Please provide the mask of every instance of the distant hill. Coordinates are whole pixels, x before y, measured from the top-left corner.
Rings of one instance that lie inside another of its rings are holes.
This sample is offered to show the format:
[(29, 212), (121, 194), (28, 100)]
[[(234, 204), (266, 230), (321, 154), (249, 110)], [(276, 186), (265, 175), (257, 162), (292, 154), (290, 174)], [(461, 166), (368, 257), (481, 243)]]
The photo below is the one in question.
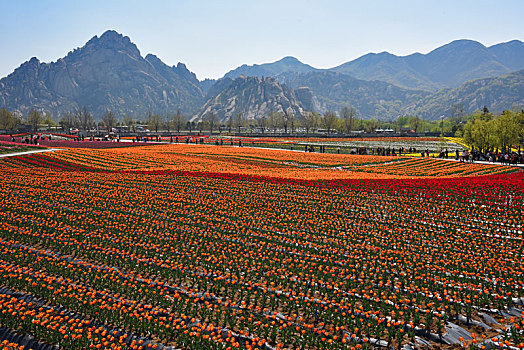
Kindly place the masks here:
[(315, 71), (317, 69), (301, 62), (297, 59), (293, 57), (288, 56), (271, 63), (248, 65), (245, 64), (233, 70), (226, 73), (224, 77), (235, 79), (243, 75), (246, 76), (253, 76), (260, 77), (275, 76), (284, 72), (296, 72), (301, 73)]
[(457, 40), (440, 47), (426, 54), (415, 53), (407, 56), (397, 56), (387, 52), (375, 53), (370, 53), (353, 60), (332, 68), (320, 70), (303, 63), (292, 57), (287, 57), (275, 62), (258, 65), (243, 65), (227, 73), (225, 77), (237, 77), (241, 75), (252, 76), (275, 76), (286, 72), (303, 73), (319, 71), (332, 71), (349, 75), (358, 79), (371, 81), (376, 80), (385, 82), (402, 87), (417, 90), (436, 91), (443, 88), (456, 87), (467, 81), (480, 78), (501, 76), (524, 68), (524, 43), (516, 40), (487, 47), (480, 43), (472, 40)]
[(413, 105), (406, 107), (405, 114), (415, 114), (425, 118), (437, 118), (441, 115), (450, 116), (450, 106), (457, 104), (463, 104), (466, 113), (471, 113), (477, 110), (482, 110), (485, 105), (492, 111), (496, 111), (500, 112), (506, 109), (517, 108), (521, 109), (524, 108), (524, 70), (500, 77), (479, 79), (467, 82), (457, 88), (451, 89), (446, 89), (427, 96), (419, 100)]
[(494, 54), (498, 61), (513, 71), (524, 69), (524, 43), (518, 40), (514, 40), (509, 42), (497, 44), (489, 47), (489, 51)]
[(400, 86), (416, 89), (423, 89), (433, 91), (439, 88), (450, 87), (456, 87), (467, 81), (479, 78), (500, 76), (524, 68), (524, 43), (517, 41), (499, 44), (488, 48), (480, 43), (470, 40), (457, 40), (436, 49), (425, 55), (417, 53), (408, 56), (400, 57), (387, 53), (369, 54), (357, 59), (334, 68), (332, 70), (348, 74), (360, 79), (371, 80), (382, 80)]
[(139, 50), (129, 39), (114, 31), (108, 31), (99, 37), (95, 36), (82, 47), (71, 52), (65, 57), (51, 63), (41, 63), (36, 57), (24, 63), (11, 74), (0, 80), (0, 106), (25, 114), (33, 107), (50, 112), (56, 116), (66, 111), (85, 105), (95, 118), (100, 119), (106, 110), (110, 109), (120, 116), (128, 114), (145, 115), (148, 110), (160, 113), (171, 113), (179, 108), (185, 113), (189, 113), (199, 108), (204, 101), (204, 93), (195, 74), (189, 71), (183, 63), (170, 67), (153, 55), (141, 56)]
[[(370, 81), (381, 81), (396, 85), (401, 87), (413, 89), (420, 89), (430, 91), (434, 91), (443, 87), (440, 83), (433, 81), (419, 72), (407, 62), (404, 58), (385, 52), (376, 54), (372, 53), (363, 56), (353, 61), (348, 62), (329, 70), (352, 76), (358, 79)], [(422, 56), (414, 53), (413, 57)]]
[(192, 120), (199, 120), (208, 113), (215, 113), (219, 122), (226, 122), (229, 117), (241, 112), (246, 119), (254, 119), (259, 117), (266, 116), (273, 112), (293, 111), (294, 115), (299, 115), (303, 114), (304, 109), (297, 97), (294, 90), (280, 84), (276, 78), (268, 77), (264, 78), (243, 76), (232, 80), (228, 78), (219, 80), (216, 84), (221, 84), (220, 87), (215, 89), (211, 86), (210, 91), (216, 91), (215, 95), (211, 96), (198, 112), (193, 116)]

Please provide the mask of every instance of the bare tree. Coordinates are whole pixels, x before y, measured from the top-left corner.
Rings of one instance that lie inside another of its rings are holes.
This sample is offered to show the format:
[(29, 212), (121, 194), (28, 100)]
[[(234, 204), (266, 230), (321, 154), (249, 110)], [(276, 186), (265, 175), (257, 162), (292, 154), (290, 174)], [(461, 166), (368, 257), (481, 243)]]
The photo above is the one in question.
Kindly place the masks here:
[(77, 123), (77, 119), (74, 113), (70, 111), (66, 111), (62, 116), (59, 123), (64, 131), (69, 131), (69, 129), (73, 127)]
[(320, 123), (320, 118), (317, 112), (307, 112), (304, 118), (304, 127), (306, 128), (306, 132), (309, 133), (309, 131), (313, 129), (318, 127)]
[(338, 119), (335, 113), (331, 111), (326, 111), (328, 112), (325, 112), (321, 119), (321, 121), (323, 125), (326, 129), (328, 133), (329, 134), (334, 128), (338, 120)]
[(170, 117), (166, 114), (167, 115), (161, 115), (161, 122), (163, 126), (164, 126), (168, 133), (169, 132), (170, 132), (171, 127), (172, 123), (172, 121)]
[(136, 124), (132, 116), (130, 115), (126, 115), (128, 116), (125, 116), (123, 121), (125, 126), (127, 126), (129, 131), (133, 130), (134, 133), (135, 131), (135, 126)]
[(461, 117), (465, 115), (465, 108), (463, 103), (459, 103), (452, 105), (450, 108), (450, 113), (452, 118), (457, 117)]
[(235, 116), (234, 121), (235, 126), (238, 128), (238, 133), (240, 133), (242, 127), (245, 126), (245, 122), (246, 122), (245, 118), (242, 112), (238, 112)]
[(234, 122), (234, 117), (232, 113), (228, 118), (227, 123), (227, 124), (229, 131), (230, 135), (232, 133), (232, 129)]
[(86, 106), (81, 107), (83, 108), (78, 108), (75, 115), (76, 118), (79, 126), (84, 130), (88, 130), (93, 124), (94, 120), (92, 116), (88, 111)]
[(149, 111), (148, 112), (148, 124), (151, 129), (155, 129), (155, 132), (159, 132), (158, 131), (162, 124), (162, 119), (159, 114), (154, 113), (154, 114)]
[(292, 109), (290, 108), (284, 112), (284, 115), (282, 119), (282, 125), (284, 128), (286, 135), (289, 127), (290, 129), (291, 127), (292, 132), (294, 131), (295, 115)]
[(269, 123), (275, 134), (276, 132), (276, 131), (282, 124), (282, 120), (283, 118), (281, 113), (274, 111), (272, 111), (269, 116)]
[(27, 121), (31, 126), (33, 131), (37, 133), (39, 125), (43, 122), (43, 118), (41, 113), (38, 111), (34, 109), (32, 109), (29, 113), (27, 117)]
[(206, 126), (208, 126), (210, 130), (211, 135), (212, 134), (217, 121), (217, 117), (215, 112), (209, 112), (205, 114), (203, 118), (203, 122), (205, 122)]
[(356, 114), (356, 112), (355, 108), (346, 106), (342, 109), (341, 114), (342, 118), (344, 122), (344, 125), (346, 133), (348, 134), (352, 131), (353, 127), (353, 120)]
[(111, 110), (108, 110), (104, 115), (102, 119), (102, 120), (104, 124), (108, 130), (108, 132), (111, 132), (113, 127), (115, 127), (117, 122), (116, 116), (114, 114)]
[(176, 129), (177, 133), (180, 133), (181, 128), (186, 124), (186, 119), (182, 114), (179, 108), (176, 113), (173, 115), (172, 119), (173, 127)]
[(268, 119), (265, 115), (255, 119), (255, 125), (262, 130), (262, 133), (264, 133), (266, 128), (268, 124)]
[(43, 123), (47, 125), (47, 129), (50, 130), (52, 129), (50, 128), (56, 126), (56, 123), (52, 114), (50, 113), (46, 113), (43, 118)]

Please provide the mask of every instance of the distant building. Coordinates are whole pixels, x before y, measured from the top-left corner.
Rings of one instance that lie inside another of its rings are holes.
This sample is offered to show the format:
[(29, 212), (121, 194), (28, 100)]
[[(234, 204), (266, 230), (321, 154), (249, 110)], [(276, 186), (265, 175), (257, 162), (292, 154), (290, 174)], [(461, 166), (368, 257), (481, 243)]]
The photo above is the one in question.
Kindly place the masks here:
[(410, 128), (405, 128), (401, 127), (400, 129), (400, 133), (403, 134), (415, 133), (415, 131)]

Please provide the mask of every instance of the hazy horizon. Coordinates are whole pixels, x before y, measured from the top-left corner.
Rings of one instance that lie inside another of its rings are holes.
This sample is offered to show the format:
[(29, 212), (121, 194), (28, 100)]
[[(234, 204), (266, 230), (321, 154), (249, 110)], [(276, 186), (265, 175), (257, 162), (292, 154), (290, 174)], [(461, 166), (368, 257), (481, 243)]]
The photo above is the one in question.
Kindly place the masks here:
[(29, 5), (0, 0), (2, 11), (8, 16), (0, 25), (0, 78), (5, 77), (30, 58), (36, 57), (43, 62), (54, 62), (76, 48), (81, 47), (92, 37), (111, 29), (131, 38), (143, 56), (149, 53), (155, 54), (168, 65), (183, 63), (202, 80), (206, 78), (219, 78), (229, 71), (240, 66), (273, 62), (287, 56), (292, 56), (316, 68), (331, 68), (369, 53), (388, 52), (402, 57), (417, 52), (425, 54), (438, 47), (459, 39), (475, 40), (488, 47), (499, 43), (524, 39), (524, 31), (520, 24), (520, 14), (524, 12), (524, 1), (506, 1), (502, 2), (465, 0), (457, 4), (449, 0), (420, 2), (408, 0), (392, 3), (385, 0), (371, 2), (361, 1), (274, 1), (245, 3), (237, 0), (220, 4), (210, 1), (160, 1), (144, 3), (137, 1), (94, 1), (87, 3), (70, 3), (63, 1), (43, 1)]

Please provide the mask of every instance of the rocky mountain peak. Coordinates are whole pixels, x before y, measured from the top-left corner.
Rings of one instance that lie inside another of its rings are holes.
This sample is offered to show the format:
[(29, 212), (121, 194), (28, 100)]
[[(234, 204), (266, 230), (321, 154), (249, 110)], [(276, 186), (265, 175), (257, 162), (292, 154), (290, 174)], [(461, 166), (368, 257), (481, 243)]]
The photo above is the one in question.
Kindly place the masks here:
[(155, 113), (170, 113), (180, 108), (184, 114), (195, 110), (202, 104), (204, 96), (195, 75), (182, 66), (177, 67), (165, 65), (158, 57), (151, 54), (144, 58), (130, 38), (110, 29), (99, 36), (92, 37), (85, 45), (70, 52), (67, 56), (52, 63), (41, 63), (35, 57), (23, 64), (9, 76), (0, 80), (0, 106), (24, 114), (32, 108), (38, 108), (52, 113), (57, 117), (63, 113), (85, 105), (97, 120), (109, 109), (119, 116), (130, 114), (143, 115), (149, 110)]
[(179, 62), (177, 65), (177, 69), (182, 70), (184, 70), (189, 71), (184, 63)]
[[(207, 113), (212, 113), (216, 115), (218, 121), (225, 122), (230, 117), (238, 113), (242, 113), (246, 119), (251, 120), (268, 115), (272, 112), (280, 112), (291, 111), (297, 116), (304, 114), (304, 109), (301, 103), (297, 97), (294, 90), (289, 88), (285, 85), (281, 85), (275, 77), (240, 76), (234, 80), (221, 79), (214, 85), (220, 85), (220, 89), (213, 87), (208, 91), (215, 91), (216, 95), (210, 97), (206, 103), (193, 118), (193, 120), (201, 120)], [(305, 97), (312, 98), (307, 91), (301, 91), (301, 95)]]
[(140, 52), (136, 45), (131, 42), (130, 38), (119, 33), (113, 30), (109, 30), (104, 32), (100, 37), (96, 36), (89, 40), (84, 47), (86, 49), (108, 49), (113, 50), (124, 51), (135, 56), (140, 56)]
[(288, 63), (288, 64), (292, 63), (296, 63), (301, 64), (302, 62), (296, 58), (292, 56), (285, 56), (279, 61), (283, 63)]
[(34, 57), (31, 58), (31, 59), (23, 63), (17, 68), (15, 70), (10, 76), (23, 76), (31, 78), (37, 78), (41, 63), (38, 58)]
[(150, 53), (145, 56), (145, 58), (146, 60), (153, 64), (157, 64), (164, 63), (155, 55)]
[(29, 61), (25, 62), (28, 64), (33, 65), (39, 65), (40, 63), (39, 59), (37, 57), (32, 57)]

